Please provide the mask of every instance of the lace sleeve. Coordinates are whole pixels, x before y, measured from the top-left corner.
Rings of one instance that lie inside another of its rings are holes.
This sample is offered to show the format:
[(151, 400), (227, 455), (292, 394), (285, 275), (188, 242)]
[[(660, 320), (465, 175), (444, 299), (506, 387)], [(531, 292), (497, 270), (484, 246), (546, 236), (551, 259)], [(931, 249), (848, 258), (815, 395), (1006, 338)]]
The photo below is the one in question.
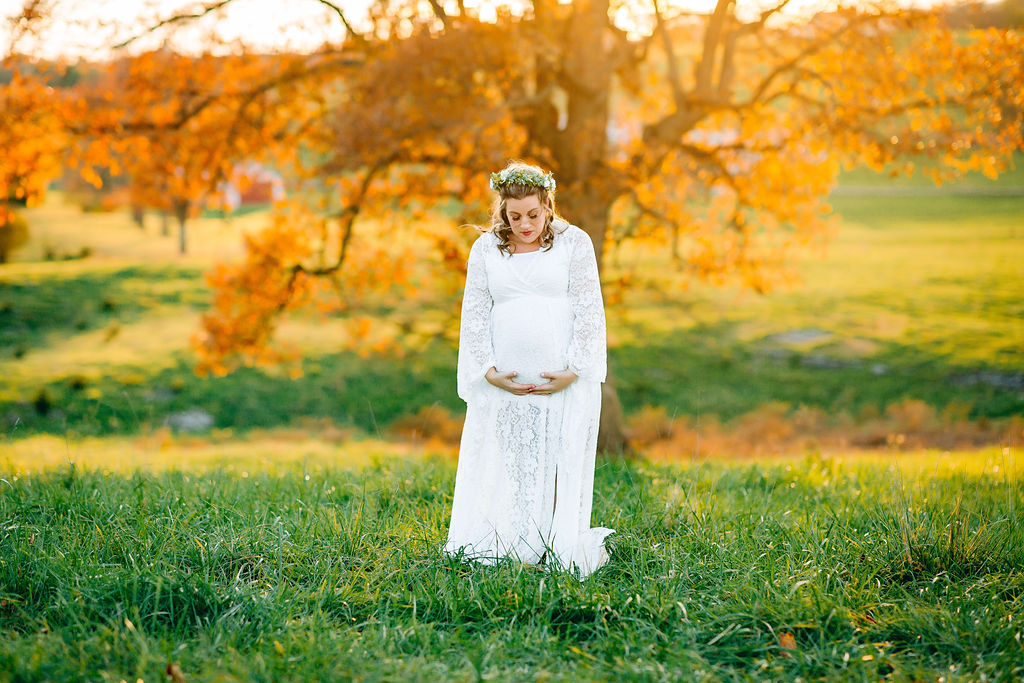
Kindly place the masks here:
[(597, 263), (593, 243), (586, 231), (577, 228), (574, 232), (570, 262), (569, 295), (572, 317), (572, 333), (567, 355), (567, 367), (582, 379), (600, 382), (605, 382), (607, 369), (606, 348), (606, 322)]
[(496, 363), (492, 346), (491, 329), (491, 311), (493, 303), (489, 290), (483, 250), (489, 237), (486, 233), (473, 244), (468, 258), (466, 284), (462, 304), (457, 369), (457, 393), (463, 400), (469, 402), (487, 380), (483, 376)]

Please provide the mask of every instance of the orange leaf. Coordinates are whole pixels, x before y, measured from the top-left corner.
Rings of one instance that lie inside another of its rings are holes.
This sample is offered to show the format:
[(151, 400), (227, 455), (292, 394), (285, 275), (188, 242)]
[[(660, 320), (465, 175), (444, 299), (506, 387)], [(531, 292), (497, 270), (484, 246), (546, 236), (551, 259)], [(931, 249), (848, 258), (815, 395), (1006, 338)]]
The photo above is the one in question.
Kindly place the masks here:
[(166, 674), (171, 677), (174, 683), (184, 683), (185, 679), (181, 670), (177, 663), (169, 663), (166, 668)]

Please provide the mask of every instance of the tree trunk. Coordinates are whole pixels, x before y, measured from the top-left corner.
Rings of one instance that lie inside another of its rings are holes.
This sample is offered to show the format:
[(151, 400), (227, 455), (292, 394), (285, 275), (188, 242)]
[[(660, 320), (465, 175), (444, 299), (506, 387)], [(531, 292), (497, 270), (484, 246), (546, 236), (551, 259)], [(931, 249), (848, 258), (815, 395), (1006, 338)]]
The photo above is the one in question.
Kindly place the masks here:
[(145, 210), (143, 206), (139, 204), (133, 204), (131, 208), (131, 213), (132, 219), (135, 224), (140, 230), (144, 230), (145, 228), (144, 216)]
[(179, 223), (179, 254), (183, 255), (186, 254), (187, 242), (186, 225), (189, 203), (186, 199), (183, 201), (176, 201), (174, 206), (176, 217)]
[[(592, 0), (576, 4), (565, 39), (565, 51), (559, 87), (568, 95), (567, 120), (553, 130), (548, 121), (546, 126), (535, 131), (535, 138), (547, 146), (556, 163), (559, 186), (559, 206), (563, 208), (567, 219), (583, 228), (592, 238), (600, 270), (603, 270), (604, 241), (611, 205), (617, 193), (610, 182), (606, 162), (608, 147), (607, 133), (610, 111), (611, 82), (614, 64), (607, 21), (608, 0)], [(598, 440), (600, 448), (607, 452), (630, 453), (621, 404), (615, 391), (612, 373), (610, 369), (602, 390), (602, 407)]]
[(622, 408), (610, 370), (606, 381), (602, 386), (602, 398), (600, 424), (598, 438), (598, 449), (606, 453), (615, 453), (627, 455), (632, 455), (633, 451), (627, 438)]
[[(592, 191), (588, 192), (585, 185), (578, 187), (578, 194), (568, 196), (563, 204), (565, 216), (568, 220), (587, 231), (593, 241), (598, 262), (599, 270), (603, 271), (604, 238), (610, 205), (607, 199), (595, 195)], [(617, 395), (612, 370), (609, 363), (608, 377), (602, 388), (602, 402), (598, 443), (599, 449), (606, 452), (623, 453), (632, 453), (631, 448), (628, 442), (621, 403)]]

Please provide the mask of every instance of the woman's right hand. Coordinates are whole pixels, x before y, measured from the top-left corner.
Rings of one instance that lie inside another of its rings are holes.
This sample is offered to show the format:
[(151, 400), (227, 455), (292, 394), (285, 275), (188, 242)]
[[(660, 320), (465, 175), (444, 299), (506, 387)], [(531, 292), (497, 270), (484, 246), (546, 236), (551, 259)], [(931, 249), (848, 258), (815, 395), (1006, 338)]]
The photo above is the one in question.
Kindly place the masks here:
[(535, 385), (529, 384), (522, 384), (515, 382), (512, 378), (516, 377), (518, 373), (513, 371), (502, 373), (498, 371), (492, 366), (485, 375), (485, 379), (494, 386), (516, 395), (526, 395), (533, 389)]

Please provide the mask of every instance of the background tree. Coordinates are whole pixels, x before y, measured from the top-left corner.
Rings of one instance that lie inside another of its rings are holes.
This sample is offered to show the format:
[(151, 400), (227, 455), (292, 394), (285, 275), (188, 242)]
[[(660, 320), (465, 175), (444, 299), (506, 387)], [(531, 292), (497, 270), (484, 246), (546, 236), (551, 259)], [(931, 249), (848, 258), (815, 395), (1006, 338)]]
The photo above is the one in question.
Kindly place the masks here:
[[(483, 219), (486, 173), (507, 156), (526, 156), (554, 169), (560, 182), (560, 206), (567, 217), (588, 230), (600, 256), (608, 241), (674, 235), (671, 247), (694, 277), (716, 282), (735, 281), (762, 293), (792, 275), (793, 250), (829, 235), (827, 197), (841, 166), (867, 165), (878, 170), (918, 156), (936, 162), (923, 169), (939, 183), (975, 168), (995, 175), (1021, 145), (1022, 82), (1020, 33), (990, 30), (955, 34), (944, 25), (941, 10), (913, 11), (881, 6), (841, 8), (792, 22), (781, 17), (786, 1), (744, 18), (733, 1), (721, 0), (709, 15), (666, 10), (656, 1), (644, 12), (628, 14), (635, 5), (582, 1), (567, 4), (537, 0), (522, 18), (505, 14), (492, 25), (463, 10), (432, 3), (430, 15), (398, 11), (396, 3), (378, 6), (371, 32), (349, 34), (348, 45), (373, 52), (374, 60), (347, 78), (346, 97), (339, 101), (318, 140), (328, 159), (320, 170), (358, 179), (342, 197), (343, 230), (351, 231), (354, 217), (385, 205), (405, 207), (447, 197), (446, 182), (466, 201), (468, 215)], [(219, 362), (234, 347), (231, 321), (251, 316), (259, 305), (248, 304), (246, 313), (213, 310), (199, 347), (208, 361)], [(308, 290), (299, 277), (338, 275), (350, 254), (343, 239), (330, 267), (306, 267), (301, 260), (257, 264), (289, 273), (297, 297)], [(602, 444), (614, 448), (625, 443), (613, 389), (606, 392)], [(244, 267), (232, 278), (216, 281), (223, 302), (255, 301), (242, 285)], [(284, 284), (261, 311), (268, 326), (275, 313), (291, 307), (290, 285)], [(635, 36), (614, 21), (625, 16), (643, 27)]]
[[(408, 263), (431, 244), (457, 278), (470, 233), (425, 231), (416, 219), (456, 198), (462, 203), (451, 223), (485, 219), (487, 172), (514, 155), (536, 161), (556, 171), (563, 215), (588, 231), (602, 260), (610, 245), (632, 240), (665, 242), (680, 266), (697, 279), (738, 283), (762, 293), (796, 276), (791, 266), (797, 249), (825, 239), (832, 229), (826, 198), (841, 168), (859, 165), (913, 172), (912, 158), (927, 161), (921, 170), (940, 183), (975, 168), (994, 176), (1022, 145), (1022, 36), (1015, 30), (952, 31), (944, 22), (944, 9), (908, 10), (882, 3), (835, 8), (809, 17), (786, 17), (787, 0), (758, 10), (721, 0), (707, 13), (605, 0), (534, 0), (519, 14), (503, 9), (492, 22), (460, 3), (383, 1), (371, 4), (367, 20), (355, 26), (337, 4), (316, 0), (336, 13), (348, 29), (343, 41), (300, 59), (286, 78), (268, 76), (237, 81), (203, 75), (188, 86), (202, 106), (149, 109), (148, 119), (137, 123), (131, 110), (111, 110), (107, 128), (172, 130), (221, 106), (245, 117), (252, 103), (245, 89), (265, 105), (262, 115), (283, 122), (278, 134), (249, 138), (273, 148), (309, 201), (283, 209), (262, 234), (247, 238), (248, 256), (242, 264), (220, 266), (209, 275), (216, 297), (195, 340), (200, 371), (226, 372), (239, 363), (276, 362), (286, 357), (271, 348), (280, 315), (315, 302), (324, 310), (350, 310), (367, 289), (409, 286)], [(623, 447), (622, 416), (610, 382), (606, 388), (601, 445)], [(359, 219), (386, 220), (400, 214), (385, 246), (358, 232)], [(197, 12), (170, 16), (160, 28), (216, 11), (234, 0), (221, 0)], [(141, 81), (132, 97), (159, 99), (160, 84)], [(228, 114), (216, 120), (229, 133), (239, 133)], [(249, 54), (246, 65), (264, 63)]]
[(62, 149), (69, 141), (64, 119), (66, 98), (52, 86), (61, 80), (62, 69), (57, 65), (31, 59), (17, 51), (17, 46), (22, 37), (31, 32), (42, 11), (38, 2), (27, 2), (19, 15), (10, 18), (11, 42), (3, 48), (0, 75), (0, 198), (0, 263), (7, 263), (13, 251), (27, 243), (29, 233), (27, 221), (15, 212), (15, 207), (33, 206), (42, 199), (48, 182), (60, 173)]
[(10, 69), (9, 80), (0, 87), (0, 160), (0, 227), (14, 220), (13, 205), (32, 206), (40, 201), (50, 180), (60, 174), (62, 147), (67, 139), (62, 116), (63, 102), (46, 83), (45, 65), (32, 65), (27, 60), (14, 56), (8, 56), (3, 65)]
[(312, 99), (296, 88), (314, 85), (312, 74), (321, 67), (298, 55), (209, 54), (185, 55), (163, 48), (120, 58), (100, 68), (101, 77), (95, 82), (85, 83), (78, 89), (83, 116), (73, 125), (80, 155), (91, 160), (83, 163), (78, 156), (71, 157), (87, 176), (99, 182), (97, 165), (129, 176), (131, 203), (156, 208), (176, 218), (179, 230), (179, 253), (187, 252), (187, 222), (205, 206), (220, 204), (222, 183), (228, 180), (246, 182), (234, 171), (241, 161), (273, 159), (275, 151), (286, 150), (291, 135), (299, 129), (292, 122), (309, 118)]

